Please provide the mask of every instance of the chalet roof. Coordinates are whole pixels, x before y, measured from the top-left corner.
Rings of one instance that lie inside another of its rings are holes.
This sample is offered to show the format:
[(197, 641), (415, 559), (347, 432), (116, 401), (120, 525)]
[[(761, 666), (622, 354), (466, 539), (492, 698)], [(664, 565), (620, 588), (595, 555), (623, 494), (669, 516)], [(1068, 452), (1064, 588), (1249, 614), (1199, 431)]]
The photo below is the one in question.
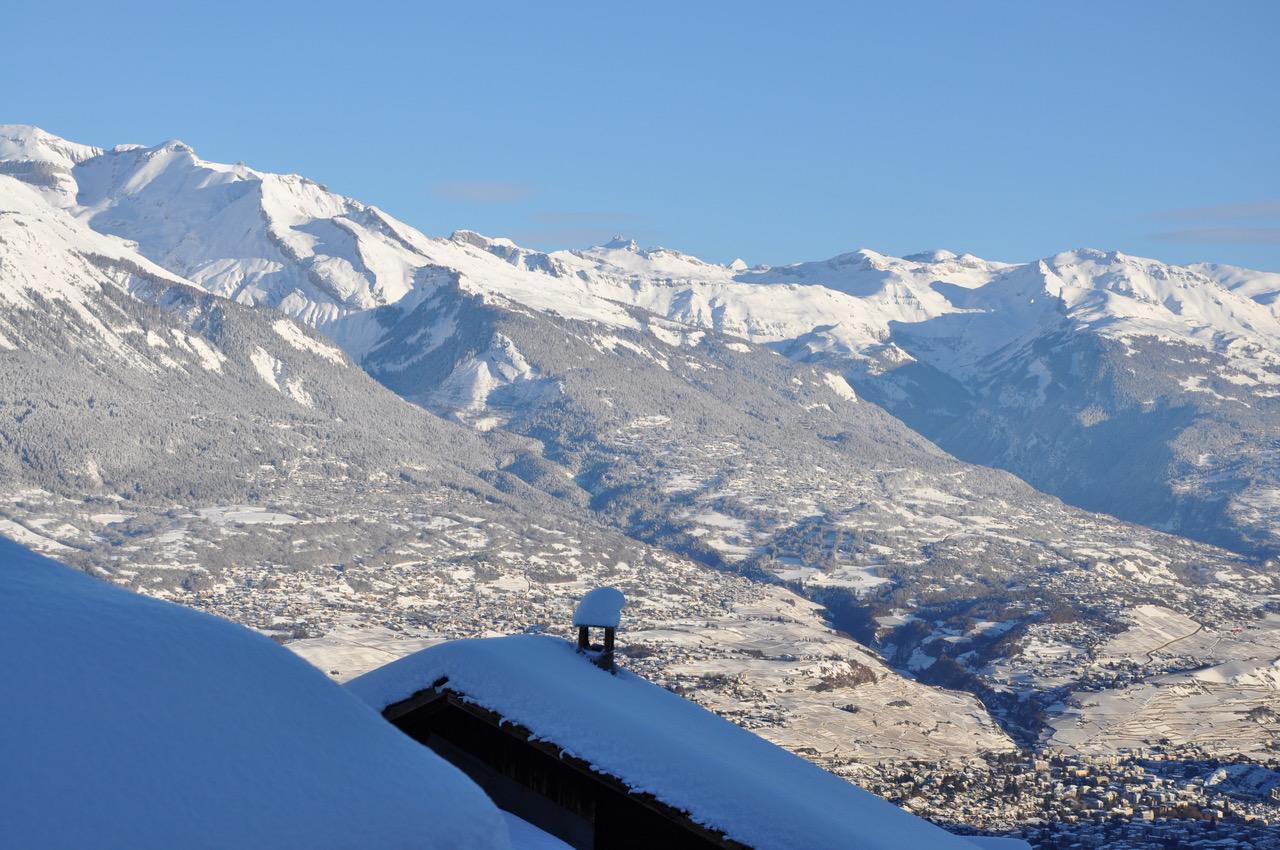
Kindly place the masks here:
[(625, 670), (612, 675), (592, 665), (568, 642), (554, 637), (526, 635), (447, 642), (421, 651), (354, 679), (347, 687), (379, 711), (435, 686), (447, 689), (527, 730), (629, 787), (689, 814), (692, 820), (756, 848), (838, 847), (854, 850), (887, 850), (908, 847), (924, 850), (973, 850), (975, 845), (914, 816), (742, 728)]

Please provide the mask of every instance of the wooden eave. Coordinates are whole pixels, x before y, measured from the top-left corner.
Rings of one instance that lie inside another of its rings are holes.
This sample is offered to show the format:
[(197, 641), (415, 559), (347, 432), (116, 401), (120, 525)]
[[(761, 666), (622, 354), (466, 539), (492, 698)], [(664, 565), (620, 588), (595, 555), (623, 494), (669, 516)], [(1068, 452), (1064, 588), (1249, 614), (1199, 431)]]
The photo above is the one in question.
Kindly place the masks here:
[(598, 770), (584, 760), (569, 754), (553, 742), (538, 738), (531, 730), (469, 700), (462, 694), (447, 687), (448, 677), (442, 677), (431, 686), (383, 709), (383, 717), (392, 722), (405, 715), (423, 709), (435, 711), (451, 706), (466, 712), (504, 733), (548, 755), (633, 800), (687, 830), (727, 850), (751, 850), (751, 848), (693, 820), (689, 814), (658, 799), (648, 792), (635, 791), (617, 776)]

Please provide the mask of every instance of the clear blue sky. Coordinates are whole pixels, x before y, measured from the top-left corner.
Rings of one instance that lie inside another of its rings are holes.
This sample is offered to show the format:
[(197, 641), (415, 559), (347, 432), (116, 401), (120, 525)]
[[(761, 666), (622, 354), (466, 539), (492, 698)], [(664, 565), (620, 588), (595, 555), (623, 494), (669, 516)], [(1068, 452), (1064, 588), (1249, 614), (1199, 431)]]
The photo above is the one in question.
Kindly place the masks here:
[(301, 173), (388, 211), (432, 234), (465, 227), (547, 248), (590, 245), (616, 232), (716, 259), (774, 263), (821, 258), (861, 246), (898, 254), (938, 247), (1016, 261), (1087, 245), (1181, 261), (1207, 259), (1280, 271), (1280, 2), (1110, 2), (651, 3), (290, 3), (70, 2), (13, 4), (0, 21), (0, 121), (32, 123), (74, 140), (103, 145), (182, 138), (208, 159)]

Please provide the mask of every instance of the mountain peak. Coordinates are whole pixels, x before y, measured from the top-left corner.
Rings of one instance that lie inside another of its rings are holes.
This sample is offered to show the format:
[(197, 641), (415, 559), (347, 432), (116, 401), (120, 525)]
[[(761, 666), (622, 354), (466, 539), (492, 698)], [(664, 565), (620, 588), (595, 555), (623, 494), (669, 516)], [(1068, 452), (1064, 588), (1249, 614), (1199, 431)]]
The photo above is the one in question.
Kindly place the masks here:
[(16, 124), (0, 124), (0, 160), (9, 160), (43, 162), (67, 168), (99, 155), (104, 151), (100, 148), (71, 142), (32, 125)]
[(944, 249), (934, 249), (930, 250), (906, 255), (902, 259), (918, 262), (942, 262), (957, 259), (958, 255), (951, 251)]
[(490, 237), (468, 229), (457, 229), (449, 236), (451, 242), (470, 245), (487, 251), (494, 247), (511, 248), (517, 247), (513, 241), (504, 237)]
[(857, 258), (867, 267), (883, 271), (889, 268), (893, 263), (898, 262), (897, 258), (881, 253), (869, 248), (862, 247), (848, 254), (839, 255), (828, 262), (835, 262), (845, 258)]
[(189, 145), (178, 139), (169, 139), (154, 148), (159, 151), (181, 152), (195, 154), (194, 149)]
[(10, 163), (3, 172), (36, 188), (58, 206), (73, 203), (78, 188), (70, 173), (76, 166), (101, 155), (102, 149), (70, 142), (31, 125), (10, 124), (0, 126), (0, 163)]
[(612, 249), (625, 250), (634, 253), (638, 253), (640, 249), (635, 240), (621, 235), (615, 235), (612, 239), (600, 247), (607, 249)]
[(1080, 247), (1059, 253), (1045, 259), (1051, 265), (1067, 265), (1085, 262), (1112, 262), (1125, 256), (1117, 252), (1088, 247)]

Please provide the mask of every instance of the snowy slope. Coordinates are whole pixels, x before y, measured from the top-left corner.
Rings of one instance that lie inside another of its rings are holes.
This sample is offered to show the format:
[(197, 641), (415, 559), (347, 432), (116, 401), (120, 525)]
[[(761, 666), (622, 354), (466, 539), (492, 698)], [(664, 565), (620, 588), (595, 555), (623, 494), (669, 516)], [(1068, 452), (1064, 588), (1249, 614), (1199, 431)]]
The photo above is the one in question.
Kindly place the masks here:
[(1280, 366), (1280, 320), (1263, 304), (1250, 298), (1248, 285), (1232, 290), (1192, 267), (1168, 266), (1157, 261), (1111, 252), (1082, 249), (1011, 269), (981, 287), (939, 286), (955, 309), (951, 314), (906, 330), (917, 344), (929, 339), (946, 353), (931, 360), (937, 367), (961, 377), (999, 350), (1015, 355), (1021, 347), (1050, 333), (1088, 331), (1114, 339), (1150, 338), (1189, 345), (1230, 356), (1239, 364), (1255, 366), (1262, 382), (1280, 385), (1280, 375), (1268, 374), (1267, 366)]
[[(3, 527), (156, 592), (286, 635), (324, 636), (341, 616), (458, 636), (567, 620), (561, 581), (614, 581), (613, 564), (668, 601), (652, 627), (660, 672), (718, 712), (767, 725), (780, 745), (849, 760), (1004, 749), (1010, 741), (973, 697), (934, 689), (1006, 682), (1020, 700), (986, 707), (1011, 729), (1080, 674), (1081, 634), (1106, 634), (1128, 605), (1154, 600), (1219, 623), (1246, 622), (1272, 588), (1229, 554), (1069, 508), (998, 472), (957, 463), (883, 413), (880, 405), (962, 460), (1001, 467), (1072, 503), (1256, 553), (1280, 546), (1280, 463), (1269, 369), (1277, 277), (1217, 266), (1177, 267), (1085, 250), (1019, 266), (939, 252), (896, 258), (865, 250), (791, 266), (722, 265), (622, 240), (585, 251), (539, 252), (467, 231), (436, 239), (306, 180), (206, 162), (180, 143), (106, 150), (73, 145), (29, 128), (7, 128), (0, 168), (0, 430)], [(771, 574), (825, 603), (856, 600), (840, 621), (888, 662), (833, 662), (759, 611), (740, 630), (699, 607), (740, 591), (684, 557)], [(1067, 649), (1047, 676), (1039, 657), (970, 627), (969, 618), (1037, 632)], [(256, 517), (253, 508), (297, 525), (202, 521), (203, 516)], [(406, 399), (489, 432), (480, 438), (401, 401)], [(1080, 614), (1079, 626), (1036, 626), (1063, 607)], [(278, 307), (329, 336), (327, 340), (261, 306)], [(730, 631), (742, 647), (704, 657)], [(875, 725), (882, 712), (896, 713), (893, 730)]]
[[(856, 390), (964, 460), (1005, 469), (1074, 504), (1255, 554), (1280, 551), (1280, 459), (1268, 438), (1280, 413), (1280, 275), (1205, 264), (1184, 267), (1084, 248), (1018, 266), (940, 251), (895, 258), (864, 249), (821, 261), (771, 267), (712, 263), (666, 248), (643, 249), (625, 238), (588, 250), (545, 253), (468, 231), (431, 239), (378, 209), (338, 195), (302, 177), (207, 162), (181, 142), (103, 150), (66, 142), (32, 127), (7, 126), (0, 133), (0, 166), (97, 230), (137, 242), (138, 252), (171, 272), (243, 304), (276, 307), (323, 332), (404, 398), (487, 431), (562, 397), (547, 364), (534, 364), (521, 341), (481, 330), (494, 311), (587, 321), (617, 333), (638, 331), (661, 343), (693, 346), (709, 331), (767, 345), (795, 360), (826, 364), (852, 382)], [(1118, 459), (1107, 448), (1138, 433), (1150, 434), (1150, 450)], [(269, 359), (258, 359), (263, 376), (275, 372)], [(1149, 419), (1156, 412), (1153, 425), (1106, 425)]]
[(860, 390), (963, 460), (1009, 469), (1039, 488), (1083, 507), (1257, 555), (1280, 552), (1280, 457), (1272, 437), (1280, 425), (1280, 326), (1274, 306), (1275, 276), (1221, 267), (1178, 267), (1112, 252), (1078, 250), (1012, 269), (979, 288), (940, 287), (959, 311), (922, 323), (893, 325), (893, 340), (915, 361), (858, 384)]
[[(749, 268), (741, 260), (724, 266), (664, 248), (643, 249), (623, 238), (593, 249), (545, 253), (522, 248), (509, 240), (459, 230), (449, 240), (425, 236), (374, 207), (340, 196), (303, 177), (205, 161), (181, 141), (151, 147), (123, 146), (107, 151), (64, 141), (37, 129), (5, 124), (0, 130), (0, 159), (10, 168), (48, 165), (73, 192), (59, 193), (63, 205), (97, 230), (134, 240), (143, 255), (213, 292), (250, 304), (269, 304), (320, 328), (353, 313), (399, 302), (421, 285), (433, 290), (443, 269), (459, 280), (464, 291), (571, 318), (635, 328), (635, 320), (621, 305), (634, 306), (682, 324), (739, 335), (756, 342), (787, 343), (817, 334), (834, 350), (860, 355), (890, 339), (893, 324), (919, 324), (953, 314), (1003, 314), (995, 348), (1038, 330), (1045, 310), (1059, 304), (1067, 316), (1113, 336), (1155, 334), (1217, 349), (1239, 339), (1235, 351), (1257, 344), (1276, 346), (1280, 331), (1273, 313), (1278, 277), (1225, 266), (1178, 267), (1119, 254), (1082, 249), (1020, 266), (940, 250), (898, 259), (864, 249), (819, 262)], [(347, 346), (361, 354), (368, 340)], [(1040, 293), (1040, 308), (1024, 309)]]
[(1203, 263), (1189, 266), (1190, 269), (1209, 277), (1231, 290), (1269, 308), (1273, 314), (1280, 315), (1280, 273), (1261, 272), (1228, 265)]
[[(141, 254), (211, 291), (248, 304), (268, 304), (323, 329), (343, 316), (400, 301), (418, 286), (435, 287), (440, 269), (452, 271), (465, 291), (566, 317), (634, 328), (637, 323), (621, 305), (631, 305), (684, 323), (768, 342), (792, 339), (823, 326), (842, 349), (855, 350), (884, 338), (888, 321), (929, 317), (947, 306), (925, 286), (932, 273), (921, 260), (893, 260), (868, 251), (806, 266), (747, 270), (742, 262), (721, 266), (666, 249), (644, 250), (622, 241), (586, 251), (545, 254), (462, 230), (449, 239), (429, 238), (377, 209), (335, 194), (300, 176), (262, 173), (242, 165), (223, 165), (202, 160), (187, 146), (175, 140), (149, 148), (126, 146), (106, 151), (75, 146), (33, 128), (7, 127), (11, 141), (0, 157), (10, 163), (43, 164), (66, 173), (69, 188), (55, 199), (98, 231), (136, 240)], [(940, 259), (942, 279), (967, 282), (1000, 265), (947, 256)], [(349, 336), (343, 340), (357, 357), (369, 343)]]
[(429, 648), (354, 679), (347, 687), (378, 711), (448, 677), (448, 688), (522, 726), (602, 772), (619, 778), (635, 792), (648, 793), (734, 840), (762, 850), (819, 847), (877, 850), (906, 847), (933, 850), (973, 848), (972, 844), (902, 810), (678, 696), (623, 670), (613, 676), (586, 661), (569, 642), (545, 636), (519, 636), (503, 638), (456, 641)]
[(23, 484), (83, 495), (123, 495), (128, 498), (239, 499), (262, 488), (249, 479), (265, 465), (298, 481), (309, 465), (338, 461), (324, 476), (365, 480), (372, 473), (405, 464), (419, 465), (468, 488), (478, 481), (458, 466), (491, 467), (492, 459), (473, 436), (409, 406), (377, 384), (330, 341), (280, 315), (243, 307), (210, 294), (144, 258), (122, 240), (96, 232), (53, 205), (28, 183), (0, 175), (0, 445), (0, 483), (10, 488)]
[(112, 152), (80, 165), (74, 172), (80, 188), (78, 212), (102, 232), (127, 233), (142, 253), (215, 293), (249, 304), (270, 304), (317, 323), (348, 309), (361, 309), (400, 299), (411, 286), (412, 264), (402, 261), (403, 252), (376, 210), (333, 195), (315, 183), (295, 175), (262, 174), (244, 166), (225, 166), (205, 162), (179, 141), (155, 147)]
[(731, 333), (757, 342), (788, 343), (817, 333), (839, 346), (842, 353), (864, 354), (890, 339), (898, 326), (929, 326), (938, 320), (948, 330), (977, 322), (966, 363), (1044, 332), (1047, 326), (1063, 323), (1118, 338), (1147, 335), (1176, 340), (1244, 357), (1280, 347), (1280, 326), (1273, 314), (1280, 276), (1227, 267), (1174, 266), (1112, 252), (1081, 249), (1021, 266), (939, 251), (898, 259), (864, 249), (823, 261), (771, 268), (715, 265), (666, 249), (639, 249), (634, 242), (618, 242), (592, 249), (544, 254), (519, 249), (509, 242), (465, 233), (453, 237), (479, 246), (523, 269), (553, 277), (577, 277), (581, 289), (606, 300), (626, 303), (694, 327)]
[[(964, 284), (985, 281), (1002, 265), (946, 255), (936, 262), (891, 259), (865, 249), (824, 262), (774, 268), (763, 266), (749, 269), (740, 261), (722, 266), (664, 248), (640, 249), (633, 241), (619, 240), (592, 249), (545, 254), (518, 248), (507, 240), (491, 239), (466, 231), (453, 234), (455, 240), (479, 246), (519, 268), (541, 276), (557, 287), (566, 279), (573, 281), (577, 290), (602, 301), (627, 304), (690, 327), (734, 335), (759, 343), (785, 343), (820, 334), (825, 349), (859, 355), (885, 341), (891, 321), (919, 321), (951, 310), (946, 300), (928, 287), (935, 278)], [(519, 294), (503, 291), (527, 306), (534, 306)]]
[(77, 164), (101, 155), (102, 149), (66, 141), (37, 128), (21, 125), (0, 125), (0, 173), (17, 177), (37, 187), (54, 203), (63, 205), (74, 203), (78, 187), (70, 172)]
[[(626, 561), (650, 588), (670, 584), (669, 610), (681, 611), (733, 591), (697, 577), (700, 567), (602, 528), (600, 515), (576, 507), (589, 497), (565, 470), (542, 459), (539, 445), (500, 433), (482, 439), (404, 402), (343, 356), (333, 344), (281, 316), (213, 296), (151, 263), (122, 241), (95, 232), (15, 179), (0, 177), (0, 263), (15, 271), (1, 283), (13, 303), (0, 314), (0, 333), (13, 342), (0, 356), (0, 430), (0, 529), (85, 566), (104, 567), (118, 582), (221, 613), (282, 636), (323, 635), (339, 616), (421, 618), (423, 609), (445, 614), (452, 634), (467, 633), (491, 611), (468, 595), (473, 586), (500, 593), (532, 585), (532, 592), (500, 607), (501, 621), (517, 628), (549, 618), (568, 574), (582, 580)], [(861, 734), (850, 746), (933, 752), (1010, 746), (976, 701), (947, 694), (942, 707), (911, 692), (931, 692), (879, 667), (880, 681), (862, 691), (883, 704), (904, 695), (928, 706), (887, 741)], [(515, 347), (515, 330), (443, 375), (436, 402), (477, 406), (477, 418), (499, 400), (520, 408), (538, 394), (559, 398), (559, 381), (545, 378)], [(805, 693), (788, 700), (788, 711), (832, 729), (868, 724)], [(485, 297), (462, 292), (446, 273), (436, 289), (471, 308)], [(814, 395), (838, 405), (852, 394), (818, 380)], [(447, 345), (481, 338), (463, 323), (440, 339)], [(606, 341), (620, 352), (648, 351), (616, 333)], [(746, 636), (773, 627), (761, 616), (741, 628)], [(346, 580), (334, 564), (366, 571), (371, 578)], [(420, 337), (404, 345), (418, 357), (432, 340)], [(510, 315), (510, 301), (483, 309)], [(531, 324), (546, 325), (547, 315), (529, 313)], [(787, 367), (780, 357), (761, 353), (772, 365)]]
[[(35, 309), (51, 301), (73, 315), (73, 320), (113, 352), (121, 353), (125, 345), (123, 337), (138, 330), (122, 317), (106, 316), (94, 308), (112, 271), (183, 285), (181, 278), (137, 256), (122, 240), (93, 232), (50, 205), (32, 186), (10, 177), (0, 176), (0, 297), (11, 318), (13, 310)], [(0, 336), (0, 348), (13, 348), (16, 342)]]
[(507, 846), (505, 821), (481, 790), (456, 769), (409, 740), (318, 671), (264, 637), (220, 619), (122, 591), (0, 539), (0, 642), (4, 647), (4, 698), (0, 703), (0, 773), (0, 847), (59, 848), (105, 847), (159, 848), (499, 848)]

